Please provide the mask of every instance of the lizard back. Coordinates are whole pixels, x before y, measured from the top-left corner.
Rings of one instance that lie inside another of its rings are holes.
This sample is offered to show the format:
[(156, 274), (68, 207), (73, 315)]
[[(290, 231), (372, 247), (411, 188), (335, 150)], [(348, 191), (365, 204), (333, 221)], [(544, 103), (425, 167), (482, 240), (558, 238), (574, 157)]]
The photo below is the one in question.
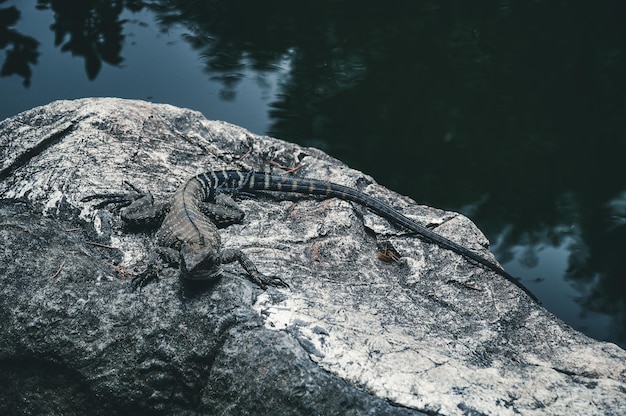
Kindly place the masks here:
[[(204, 172), (190, 179), (184, 187), (194, 183), (193, 188), (200, 187), (195, 194), (204, 200), (215, 198), (220, 189), (241, 190), (248, 190), (277, 191), (333, 197), (357, 203), (366, 207), (380, 216), (399, 226), (415, 233), (425, 240), (436, 244), (459, 254), (470, 260), (480, 264), (504, 277), (520, 288), (537, 302), (536, 297), (513, 276), (506, 272), (502, 267), (478, 254), (436, 233), (414, 221), (382, 201), (355, 189), (335, 183), (321, 180), (294, 178), (250, 171), (234, 170), (221, 170)], [(192, 214), (185, 217), (195, 220), (195, 213), (200, 211), (191, 209)], [(195, 228), (202, 228), (199, 220)]]
[(206, 189), (201, 182), (194, 180), (190, 180), (178, 188), (172, 199), (170, 208), (157, 234), (158, 241), (162, 246), (169, 247), (175, 247), (183, 243), (202, 246), (213, 247), (217, 251), (220, 249), (221, 241), (217, 227), (210, 219), (201, 212), (200, 207), (201, 202), (206, 199)]

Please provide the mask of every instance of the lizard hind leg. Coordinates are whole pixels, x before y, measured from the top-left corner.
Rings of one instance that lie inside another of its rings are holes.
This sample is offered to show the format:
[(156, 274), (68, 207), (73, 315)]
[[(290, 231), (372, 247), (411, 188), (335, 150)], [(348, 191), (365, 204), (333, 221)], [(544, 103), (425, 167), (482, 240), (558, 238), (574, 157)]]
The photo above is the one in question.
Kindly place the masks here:
[(243, 219), (245, 214), (237, 205), (237, 204), (230, 196), (223, 194), (218, 194), (215, 199), (214, 203), (205, 202), (200, 204), (199, 205), (200, 210), (211, 219), (213, 223), (220, 227), (224, 227), (236, 223), (240, 223)]
[(135, 200), (130, 204), (120, 210), (121, 217), (129, 226), (138, 227), (151, 227), (158, 226), (162, 221), (165, 215), (166, 209), (162, 204), (155, 203), (152, 193), (148, 192)]
[(247, 272), (249, 279), (263, 289), (267, 289), (267, 286), (282, 287), (288, 288), (290, 286), (279, 277), (267, 276), (259, 272), (253, 262), (239, 249), (230, 248), (222, 250), (221, 259), (221, 263), (231, 263), (237, 261), (244, 269)]
[(144, 192), (126, 181), (127, 186), (131, 187), (131, 191), (126, 193), (107, 193), (95, 194), (84, 197), (81, 201), (86, 202), (98, 199), (101, 200), (93, 208), (100, 209), (110, 204), (114, 206), (119, 212), (127, 228), (140, 228), (157, 226), (163, 220), (167, 207), (163, 204), (156, 203), (152, 195), (149, 191)]

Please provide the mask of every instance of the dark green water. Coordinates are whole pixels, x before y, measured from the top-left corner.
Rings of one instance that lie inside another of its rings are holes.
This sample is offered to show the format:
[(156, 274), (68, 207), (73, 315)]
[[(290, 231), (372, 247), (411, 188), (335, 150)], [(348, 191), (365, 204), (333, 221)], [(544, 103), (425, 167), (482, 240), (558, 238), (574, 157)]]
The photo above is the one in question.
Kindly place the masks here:
[(542, 300), (546, 308), (574, 327), (594, 337), (626, 346), (626, 273), (620, 259), (626, 255), (626, 174), (622, 165), (626, 154), (626, 3), (620, 0), (578, 1), (414, 1), (375, 2), (339, 0), (314, 2), (229, 0), (199, 1), (0, 1), (0, 64), (0, 119), (53, 100), (92, 96), (113, 96), (151, 100), (199, 110), (209, 119), (222, 119), (262, 133), (322, 149), (374, 177), (379, 182), (424, 204), (467, 214), (488, 235), (497, 258)]

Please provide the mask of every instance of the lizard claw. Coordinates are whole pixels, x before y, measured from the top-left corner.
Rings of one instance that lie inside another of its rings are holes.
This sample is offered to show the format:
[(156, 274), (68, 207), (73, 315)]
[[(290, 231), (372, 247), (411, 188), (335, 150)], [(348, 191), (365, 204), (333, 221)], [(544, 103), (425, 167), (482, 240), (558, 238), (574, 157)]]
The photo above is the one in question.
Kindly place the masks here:
[(272, 276), (266, 276), (260, 273), (253, 276), (251, 275), (252, 280), (260, 287), (265, 290), (269, 286), (278, 287), (289, 288), (289, 285), (282, 279), (278, 277)]
[(287, 283), (282, 279), (278, 277), (273, 277), (273, 276), (268, 278), (269, 282), (267, 282), (267, 285), (278, 287), (289, 288), (289, 284)]
[(94, 204), (94, 208), (99, 209), (104, 207), (110, 204), (117, 206), (119, 208), (128, 206), (136, 200), (142, 197), (142, 195), (131, 193), (101, 193), (99, 194), (94, 194), (86, 196), (80, 200), (83, 202), (87, 202), (98, 199), (102, 200), (95, 205)]
[(132, 192), (122, 193), (99, 193), (88, 195), (82, 198), (80, 202), (88, 202), (93, 200), (100, 199), (101, 201), (94, 206), (97, 210), (110, 204), (114, 205), (118, 208), (126, 207), (138, 200), (146, 197), (153, 198), (149, 192), (144, 192), (129, 182), (125, 181), (126, 185), (131, 188)]

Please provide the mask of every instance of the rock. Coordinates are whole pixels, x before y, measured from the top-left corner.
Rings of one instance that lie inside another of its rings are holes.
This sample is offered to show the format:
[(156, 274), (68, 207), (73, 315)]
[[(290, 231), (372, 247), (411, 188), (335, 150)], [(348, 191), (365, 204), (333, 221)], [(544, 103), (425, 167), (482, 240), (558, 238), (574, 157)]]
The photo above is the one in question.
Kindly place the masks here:
[[(181, 279), (175, 267), (164, 267), (156, 281), (133, 293), (128, 278), (141, 270), (154, 248), (153, 233), (125, 230), (117, 213), (80, 200), (91, 194), (128, 191), (128, 182), (164, 201), (185, 179), (204, 170), (220, 168), (253, 168), (258, 171), (301, 166), (294, 175), (330, 180), (358, 188), (389, 203), (439, 233), (491, 258), (486, 238), (465, 216), (425, 207), (379, 186), (369, 177), (316, 150), (257, 135), (227, 123), (207, 120), (199, 113), (166, 105), (117, 99), (84, 99), (54, 102), (0, 122), (0, 369), (0, 413), (5, 414), (361, 414), (384, 415), (445, 414), (619, 414), (626, 406), (626, 352), (612, 344), (595, 341), (573, 330), (527, 297), (517, 286), (449, 251), (409, 235), (363, 209), (343, 201), (279, 195), (240, 196), (245, 221), (220, 230), (225, 246), (241, 247), (265, 274), (283, 277), (291, 288), (262, 290), (247, 280), (238, 265), (228, 265), (221, 280), (194, 285)], [(398, 264), (377, 260), (376, 242), (387, 238), (404, 257)]]

